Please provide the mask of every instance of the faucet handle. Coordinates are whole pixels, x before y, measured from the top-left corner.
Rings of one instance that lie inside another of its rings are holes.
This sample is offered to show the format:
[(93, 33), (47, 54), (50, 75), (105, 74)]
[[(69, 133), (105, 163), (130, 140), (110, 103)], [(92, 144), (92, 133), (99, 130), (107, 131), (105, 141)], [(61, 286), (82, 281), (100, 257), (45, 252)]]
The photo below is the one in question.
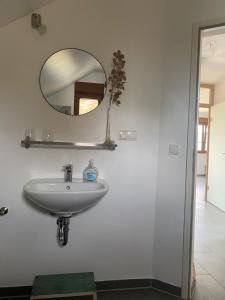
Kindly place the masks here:
[(61, 167), (63, 168), (61, 169), (66, 170), (72, 170), (73, 169), (73, 165), (71, 164), (67, 164)]
[(2, 216), (8, 213), (8, 208), (5, 207), (1, 207), (0, 210), (0, 216)]

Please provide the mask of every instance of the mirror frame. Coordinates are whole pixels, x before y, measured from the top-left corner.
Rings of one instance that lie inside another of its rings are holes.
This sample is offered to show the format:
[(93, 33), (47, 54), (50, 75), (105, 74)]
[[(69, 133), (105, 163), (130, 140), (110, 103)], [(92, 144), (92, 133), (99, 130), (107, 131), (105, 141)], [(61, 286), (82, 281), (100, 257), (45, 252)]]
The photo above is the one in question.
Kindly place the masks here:
[(74, 117), (81, 117), (86, 115), (97, 109), (101, 105), (99, 105), (94, 109), (84, 114), (80, 115), (72, 115), (63, 113), (59, 111), (52, 105), (48, 102), (42, 90), (41, 85), (41, 74), (44, 67), (44, 66), (50, 57), (59, 52), (65, 50), (69, 50), (74, 49), (79, 50), (85, 52), (95, 58), (102, 68), (103, 71), (105, 75), (106, 80), (105, 81), (105, 91), (104, 96), (101, 102), (99, 103), (101, 104), (105, 98), (108, 88), (108, 80), (106, 72), (101, 62), (97, 59), (95, 55), (86, 50), (78, 48), (66, 47), (68, 48), (63, 48), (54, 52), (47, 57), (44, 61), (44, 63), (43, 63), (39, 73), (39, 87), (44, 101), (52, 108), (57, 112), (65, 116)]

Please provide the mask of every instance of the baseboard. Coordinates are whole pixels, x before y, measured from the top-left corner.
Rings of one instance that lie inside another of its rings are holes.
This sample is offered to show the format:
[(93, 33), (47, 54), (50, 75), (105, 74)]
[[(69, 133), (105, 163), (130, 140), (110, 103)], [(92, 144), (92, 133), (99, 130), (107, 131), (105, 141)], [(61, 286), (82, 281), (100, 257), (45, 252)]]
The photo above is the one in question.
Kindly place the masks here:
[(18, 297), (26, 296), (30, 295), (32, 288), (32, 286), (20, 286), (16, 287), (6, 287), (0, 288), (0, 298), (13, 297), (19, 296)]
[(97, 281), (96, 284), (97, 291), (103, 291), (116, 290), (142, 288), (150, 288), (151, 286), (151, 279), (128, 279), (124, 280), (119, 280), (101, 281)]
[(164, 282), (154, 279), (152, 281), (152, 288), (169, 294), (180, 297), (181, 295), (181, 288)]
[[(98, 292), (114, 290), (138, 289), (147, 288), (151, 289), (155, 289), (161, 292), (170, 294), (179, 297), (181, 294), (181, 288), (172, 285), (155, 279), (127, 279), (125, 280), (119, 280), (101, 281), (97, 281), (96, 283), (96, 287)], [(17, 296), (18, 297), (29, 296), (31, 292), (32, 286), (22, 286), (18, 287), (6, 287), (0, 288), (0, 298), (9, 299)]]

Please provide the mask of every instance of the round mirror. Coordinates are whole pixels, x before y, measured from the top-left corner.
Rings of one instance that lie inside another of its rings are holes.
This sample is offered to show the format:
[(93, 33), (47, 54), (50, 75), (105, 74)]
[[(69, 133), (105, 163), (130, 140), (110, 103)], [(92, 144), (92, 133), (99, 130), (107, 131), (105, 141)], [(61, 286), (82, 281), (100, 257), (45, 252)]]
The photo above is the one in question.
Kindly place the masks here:
[(52, 55), (47, 59), (42, 68), (40, 74), (40, 86), (43, 96), (50, 105), (59, 112), (72, 116), (85, 114), (93, 110), (98, 107), (102, 101), (106, 92), (107, 82), (106, 74), (102, 66), (94, 56), (84, 50), (73, 48), (75, 49), (64, 49), (57, 52)]

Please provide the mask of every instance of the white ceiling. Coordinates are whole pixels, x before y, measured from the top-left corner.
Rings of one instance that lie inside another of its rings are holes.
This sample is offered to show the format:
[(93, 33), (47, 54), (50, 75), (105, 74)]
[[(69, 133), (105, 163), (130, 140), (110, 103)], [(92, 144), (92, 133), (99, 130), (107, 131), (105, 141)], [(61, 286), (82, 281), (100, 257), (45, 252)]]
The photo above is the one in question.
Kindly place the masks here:
[(4, 26), (38, 9), (56, 0), (0, 0), (0, 27)]
[(201, 55), (201, 82), (212, 84), (215, 84), (225, 79), (225, 30), (224, 26), (219, 28), (207, 30), (203, 33), (202, 38), (201, 44), (202, 48)]
[[(46, 62), (43, 67), (41, 71), (40, 83), (43, 94), (48, 97), (82, 78), (94, 72), (104, 73), (100, 64), (93, 56), (86, 52), (78, 49), (64, 49), (52, 55)], [(105, 78), (105, 76), (102, 77)]]

